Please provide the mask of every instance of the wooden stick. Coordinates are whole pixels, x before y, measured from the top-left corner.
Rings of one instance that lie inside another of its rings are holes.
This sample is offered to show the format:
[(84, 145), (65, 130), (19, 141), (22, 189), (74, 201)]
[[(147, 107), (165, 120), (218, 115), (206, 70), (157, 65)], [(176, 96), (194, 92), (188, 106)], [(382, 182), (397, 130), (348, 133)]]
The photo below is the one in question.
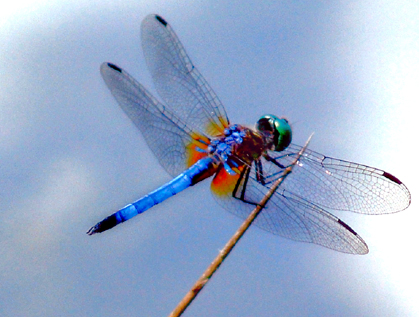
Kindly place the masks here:
[(225, 259), (259, 214), (276, 190), (291, 172), (293, 167), (298, 161), (301, 156), (306, 149), (311, 139), (312, 135), (311, 135), (291, 165), (284, 170), (282, 177), (277, 180), (270, 189), (259, 204), (249, 215), (236, 232), (206, 270), (172, 312), (168, 317), (176, 317), (181, 316), (186, 309), (206, 284)]

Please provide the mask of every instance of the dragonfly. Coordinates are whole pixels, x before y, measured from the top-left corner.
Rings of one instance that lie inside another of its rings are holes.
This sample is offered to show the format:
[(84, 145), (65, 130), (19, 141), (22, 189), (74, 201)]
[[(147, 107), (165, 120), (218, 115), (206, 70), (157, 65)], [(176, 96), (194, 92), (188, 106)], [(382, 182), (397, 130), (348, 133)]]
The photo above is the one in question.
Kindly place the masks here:
[[(148, 15), (141, 24), (141, 40), (146, 62), (157, 91), (164, 103), (161, 102), (124, 70), (112, 63), (102, 63), (100, 71), (106, 84), (122, 109), (141, 132), (148, 145), (164, 169), (174, 178), (164, 185), (114, 213), (88, 230), (87, 234), (91, 235), (105, 231), (143, 212), (211, 176), (211, 190), (216, 201), (228, 211), (241, 218), (245, 219), (292, 162), (302, 147), (292, 143), (292, 129), (287, 119), (268, 114), (259, 118), (254, 127), (231, 123), (220, 100), (190, 59), (178, 37), (165, 19), (158, 15)], [(326, 156), (311, 150), (307, 149), (299, 159), (292, 172), (272, 197), (253, 224), (271, 233), (293, 240), (317, 244), (341, 252), (353, 254), (368, 254), (368, 247), (364, 240), (347, 224), (332, 214), (332, 210), (343, 210), (372, 215), (393, 213), (406, 209), (410, 204), (411, 198), (409, 190), (400, 180), (388, 172), (368, 166)]]

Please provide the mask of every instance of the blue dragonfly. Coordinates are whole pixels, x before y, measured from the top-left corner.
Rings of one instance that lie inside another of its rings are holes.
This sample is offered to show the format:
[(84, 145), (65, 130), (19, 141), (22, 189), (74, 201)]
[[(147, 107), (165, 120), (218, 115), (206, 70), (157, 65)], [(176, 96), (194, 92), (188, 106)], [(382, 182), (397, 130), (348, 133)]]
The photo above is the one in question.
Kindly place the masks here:
[[(228, 211), (244, 219), (262, 199), (271, 186), (291, 163), (302, 148), (292, 143), (292, 130), (287, 120), (270, 114), (261, 116), (254, 128), (230, 123), (222, 103), (190, 59), (170, 25), (160, 15), (149, 15), (142, 21), (142, 41), (145, 58), (157, 91), (165, 105), (160, 102), (123, 69), (111, 63), (102, 63), (101, 73), (106, 84), (122, 109), (139, 129), (147, 143), (165, 170), (175, 178), (171, 181), (133, 203), (126, 206), (95, 225), (86, 233), (90, 235), (107, 230), (143, 212), (195, 184), (212, 176), (211, 188), (214, 198)], [(340, 219), (331, 214), (328, 210), (343, 210), (367, 214), (384, 214), (397, 212), (405, 209), (410, 205), (411, 196), (406, 186), (392, 174), (372, 167), (329, 157), (307, 149), (286, 180), (276, 192), (255, 221), (255, 225), (269, 232), (289, 239), (317, 244), (337, 251), (354, 254), (365, 254), (369, 252), (366, 243), (355, 231)]]

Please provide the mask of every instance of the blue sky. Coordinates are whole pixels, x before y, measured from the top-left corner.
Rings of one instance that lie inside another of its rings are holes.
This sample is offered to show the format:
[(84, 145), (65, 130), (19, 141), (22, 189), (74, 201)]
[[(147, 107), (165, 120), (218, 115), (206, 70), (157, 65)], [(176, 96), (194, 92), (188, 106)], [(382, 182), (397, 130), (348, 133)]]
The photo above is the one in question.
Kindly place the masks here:
[(411, 191), (414, 201), (408, 210), (388, 216), (367, 216), (342, 212), (336, 214), (355, 229), (368, 243), (371, 252), (365, 256), (346, 255), (317, 246), (286, 240), (252, 227), (184, 316), (418, 316), (417, 288), (419, 282), (417, 248), (418, 241), (416, 195), (418, 191), (415, 168), (419, 71), (419, 4), (415, 1), (351, 1), (320, 2), (304, 1), (253, 2), (249, 1), (127, 1), (123, 4), (109, 1), (64, 1), (47, 4), (40, 1), (16, 1), (0, 13), (0, 200), (0, 282), (0, 316), (167, 316), (242, 222), (218, 206), (212, 199), (208, 182), (203, 182), (106, 233), (89, 237), (85, 233), (88, 228), (109, 214), (170, 180), (153, 156), (139, 133), (119, 108), (103, 82), (99, 72), (100, 63), (109, 61), (121, 66), (154, 93), (140, 46), (140, 22), (147, 14), (158, 13), (171, 23), (192, 59), (221, 99), (232, 122), (252, 124), (264, 113), (285, 115), (293, 125), (294, 142), (301, 144), (314, 131), (311, 148), (325, 154), (381, 168), (399, 177)]

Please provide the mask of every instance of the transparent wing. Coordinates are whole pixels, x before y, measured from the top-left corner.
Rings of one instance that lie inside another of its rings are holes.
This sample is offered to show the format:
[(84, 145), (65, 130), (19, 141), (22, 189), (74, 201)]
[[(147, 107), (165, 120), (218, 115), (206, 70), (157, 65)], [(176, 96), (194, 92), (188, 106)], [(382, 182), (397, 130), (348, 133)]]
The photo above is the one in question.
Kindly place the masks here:
[[(410, 203), (410, 193), (404, 184), (395, 177), (384, 171), (363, 165), (327, 157), (311, 150), (305, 150), (303, 155), (293, 169), (291, 173), (273, 196), (254, 223), (258, 227), (278, 235), (295, 240), (315, 243), (335, 250), (348, 253), (363, 254), (368, 252), (368, 248), (360, 236), (346, 224), (324, 209), (345, 210), (369, 214), (382, 214), (400, 211), (408, 207)], [(218, 171), (212, 183), (212, 190), (215, 198), (224, 208), (243, 219), (247, 217), (251, 211), (262, 199), (274, 182), (283, 175), (284, 169), (293, 162), (301, 147), (296, 145), (290, 145), (284, 152), (268, 152), (270, 159), (261, 158), (260, 161), (254, 161), (251, 166), (243, 165), (239, 167), (240, 171), (237, 175), (230, 175), (222, 169)]]
[[(310, 150), (306, 150), (300, 160), (299, 164), (293, 170), (293, 174), (284, 185), (288, 191), (313, 203), (324, 208), (338, 210), (344, 210), (367, 214), (384, 214), (397, 212), (405, 209), (409, 206), (411, 199), (410, 192), (402, 182), (392, 175), (382, 170), (359, 164), (325, 156)], [(268, 152), (275, 161), (283, 166), (288, 166), (302, 147), (292, 144), (283, 152)], [(264, 164), (268, 181), (273, 180), (281, 173), (281, 168), (273, 164)]]
[(209, 135), (213, 136), (222, 133), (224, 129), (229, 123), (225, 110), (217, 96), (197, 69), (192, 63), (185, 50), (170, 25), (162, 18), (156, 15), (149, 15), (142, 21), (142, 46), (147, 64), (155, 84), (156, 89), (163, 100), (180, 119), (193, 129), (197, 131), (202, 131)]
[[(253, 224), (260, 228), (283, 237), (298, 241), (314, 243), (337, 251), (354, 254), (368, 254), (368, 247), (361, 237), (345, 223), (318, 206), (290, 192), (283, 187), (293, 175), (292, 172), (282, 185), (274, 194)], [(244, 220), (266, 194), (273, 182), (262, 185), (257, 179), (255, 164), (251, 167), (245, 167), (239, 177), (236, 177), (235, 187), (224, 187), (218, 182), (218, 178), (224, 178), (224, 184), (228, 174), (222, 170), (218, 172), (213, 181), (212, 186), (214, 197), (225, 209)]]
[(192, 164), (191, 160), (196, 160), (206, 155), (203, 151), (196, 151), (196, 147), (203, 148), (209, 143), (209, 139), (202, 135), (193, 131), (179, 118), (174, 114), (169, 111), (160, 103), (140, 84), (126, 72), (113, 64), (107, 63), (101, 64), (101, 72), (103, 79), (123, 110), (142, 133), (148, 145), (168, 173), (174, 176), (179, 174)]

